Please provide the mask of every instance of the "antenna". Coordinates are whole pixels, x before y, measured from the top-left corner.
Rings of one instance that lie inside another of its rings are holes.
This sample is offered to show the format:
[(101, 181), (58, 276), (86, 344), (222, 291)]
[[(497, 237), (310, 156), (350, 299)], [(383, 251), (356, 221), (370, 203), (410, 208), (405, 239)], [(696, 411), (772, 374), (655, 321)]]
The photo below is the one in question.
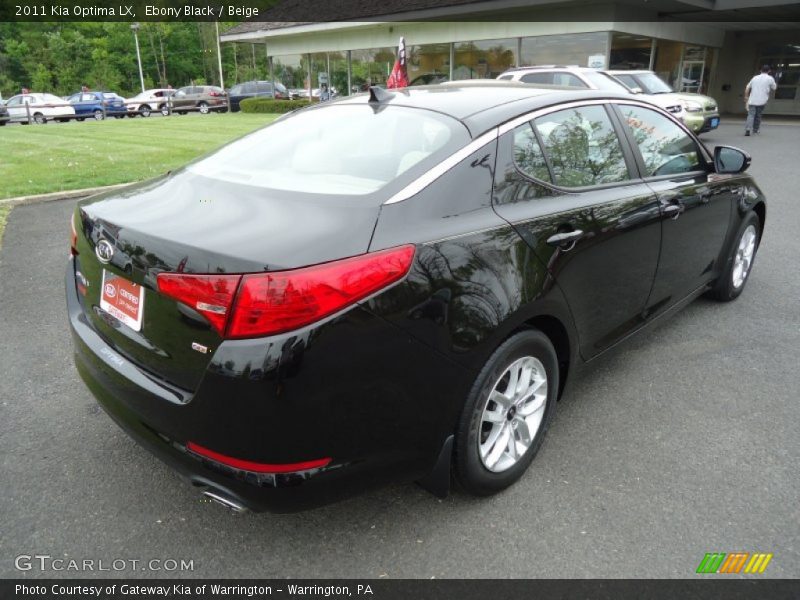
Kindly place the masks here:
[(396, 95), (392, 92), (388, 91), (381, 87), (377, 86), (369, 86), (369, 92), (370, 96), (368, 102), (371, 103), (380, 103), (388, 101)]

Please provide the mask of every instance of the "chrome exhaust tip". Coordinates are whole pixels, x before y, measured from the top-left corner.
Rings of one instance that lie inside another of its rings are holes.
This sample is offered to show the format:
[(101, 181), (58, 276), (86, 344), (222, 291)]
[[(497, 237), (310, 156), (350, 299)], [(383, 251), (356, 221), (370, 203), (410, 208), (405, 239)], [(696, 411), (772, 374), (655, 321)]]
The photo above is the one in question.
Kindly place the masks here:
[(232, 499), (222, 495), (214, 491), (206, 490), (201, 493), (204, 497), (216, 503), (237, 514), (248, 512), (248, 509), (243, 505)]

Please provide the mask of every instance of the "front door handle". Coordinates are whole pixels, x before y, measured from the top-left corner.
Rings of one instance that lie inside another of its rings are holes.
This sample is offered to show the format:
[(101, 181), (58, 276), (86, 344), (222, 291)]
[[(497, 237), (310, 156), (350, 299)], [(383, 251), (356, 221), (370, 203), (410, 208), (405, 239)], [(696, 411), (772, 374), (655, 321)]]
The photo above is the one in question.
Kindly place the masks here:
[(558, 233), (551, 236), (547, 239), (547, 245), (556, 246), (565, 249), (571, 249), (578, 240), (584, 236), (584, 231), (577, 229), (570, 231)]
[(684, 210), (683, 204), (675, 203), (664, 205), (662, 207), (663, 215), (668, 218), (677, 219)]

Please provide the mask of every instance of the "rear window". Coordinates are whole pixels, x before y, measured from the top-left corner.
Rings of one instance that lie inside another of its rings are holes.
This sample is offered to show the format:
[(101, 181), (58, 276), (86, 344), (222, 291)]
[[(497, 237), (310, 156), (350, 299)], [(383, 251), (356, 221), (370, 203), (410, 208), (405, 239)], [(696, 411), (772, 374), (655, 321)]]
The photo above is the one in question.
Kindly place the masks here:
[(287, 191), (340, 195), (363, 195), (375, 192), (413, 167), (420, 164), (433, 164), (471, 141), (467, 131), (457, 120), (434, 112), (409, 108), (387, 106), (378, 111), (367, 105), (336, 105), (302, 112), (288, 117), (228, 145), (217, 152), (189, 166), (191, 172), (221, 180)]

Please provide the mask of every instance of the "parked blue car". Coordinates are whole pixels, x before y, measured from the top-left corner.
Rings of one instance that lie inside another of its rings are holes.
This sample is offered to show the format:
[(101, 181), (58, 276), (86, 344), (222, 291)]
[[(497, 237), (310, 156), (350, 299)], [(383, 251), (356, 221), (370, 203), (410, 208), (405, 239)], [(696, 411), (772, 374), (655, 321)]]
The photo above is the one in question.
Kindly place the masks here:
[(69, 97), (68, 101), (74, 108), (77, 120), (82, 121), (86, 118), (93, 118), (98, 121), (102, 120), (107, 116), (114, 116), (118, 118), (122, 118), (127, 114), (127, 110), (124, 104), (124, 99), (114, 93), (108, 92), (78, 92)]

